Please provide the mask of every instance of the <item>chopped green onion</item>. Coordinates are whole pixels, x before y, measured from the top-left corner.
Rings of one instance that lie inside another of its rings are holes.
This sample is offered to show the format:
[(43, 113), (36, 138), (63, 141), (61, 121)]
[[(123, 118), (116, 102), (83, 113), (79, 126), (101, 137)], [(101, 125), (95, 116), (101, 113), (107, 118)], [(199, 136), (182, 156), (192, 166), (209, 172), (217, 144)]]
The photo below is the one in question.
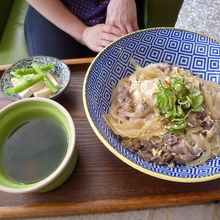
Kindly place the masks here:
[(188, 123), (185, 121), (184, 121), (180, 124), (175, 124), (172, 126), (167, 126), (166, 129), (171, 132), (181, 131), (185, 129), (187, 127)]
[(178, 94), (183, 92), (184, 90), (184, 86), (183, 85), (178, 83), (179, 84), (175, 84), (174, 86), (174, 90), (177, 92), (175, 93), (179, 93)]
[(192, 108), (191, 111), (194, 112), (200, 112), (204, 111), (203, 107), (201, 106), (200, 106), (196, 108)]
[(167, 118), (171, 118), (173, 114), (173, 111), (171, 111), (166, 113), (165, 113), (164, 117)]
[(186, 99), (187, 99), (189, 104), (192, 105), (193, 102), (192, 101), (188, 95), (186, 95)]
[(183, 117), (185, 114), (181, 106), (179, 104), (177, 107), (177, 113), (178, 117)]
[(199, 95), (199, 96), (194, 98), (193, 100), (192, 107), (194, 109), (199, 107), (203, 104), (204, 100), (204, 96), (203, 95)]
[(203, 111), (202, 105), (204, 102), (204, 97), (199, 90), (195, 87), (193, 87), (191, 82), (186, 79), (182, 77), (171, 77), (168, 81), (162, 82), (160, 79), (157, 84), (158, 88), (161, 91), (156, 94), (158, 106), (162, 115), (167, 119), (169, 118), (171, 123), (169, 126), (166, 126), (166, 129), (170, 131), (181, 131), (186, 128), (188, 124), (186, 119), (191, 112), (199, 112)]

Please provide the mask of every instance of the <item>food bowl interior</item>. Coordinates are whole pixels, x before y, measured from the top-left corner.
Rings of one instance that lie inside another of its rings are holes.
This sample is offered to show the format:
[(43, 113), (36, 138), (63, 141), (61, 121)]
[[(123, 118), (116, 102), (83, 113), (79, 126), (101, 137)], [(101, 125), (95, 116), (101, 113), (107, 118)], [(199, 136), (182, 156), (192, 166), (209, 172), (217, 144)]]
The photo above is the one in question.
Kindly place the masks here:
[(108, 127), (103, 119), (102, 115), (108, 113), (111, 103), (112, 90), (119, 80), (133, 73), (135, 69), (131, 63), (131, 59), (136, 60), (139, 65), (143, 67), (151, 63), (165, 62), (173, 65), (177, 65), (193, 72), (194, 74), (199, 75), (206, 80), (211, 80), (219, 83), (220, 63), (220, 43), (209, 37), (189, 31), (182, 30), (171, 28), (158, 28), (156, 29), (148, 29), (133, 33), (122, 38), (113, 43), (101, 52), (92, 63), (87, 73), (84, 86), (84, 105), (89, 120), (94, 130), (106, 147), (122, 160), (133, 167), (143, 172), (154, 176), (160, 178), (168, 180), (184, 182), (194, 182), (205, 181), (217, 178), (220, 171), (220, 156), (216, 157), (210, 160), (205, 164), (193, 168), (189, 168), (183, 165), (179, 165), (174, 167), (170, 167), (145, 161), (121, 145), (120, 141), (117, 137)]

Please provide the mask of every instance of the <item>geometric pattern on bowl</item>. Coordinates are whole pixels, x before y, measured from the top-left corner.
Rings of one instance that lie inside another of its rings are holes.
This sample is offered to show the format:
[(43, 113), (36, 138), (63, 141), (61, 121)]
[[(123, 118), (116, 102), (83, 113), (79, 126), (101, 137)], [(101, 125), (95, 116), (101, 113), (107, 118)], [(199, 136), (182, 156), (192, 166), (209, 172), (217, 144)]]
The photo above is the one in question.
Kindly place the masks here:
[(12, 75), (9, 73), (12, 71), (23, 68), (31, 68), (31, 64), (34, 62), (38, 63), (40, 66), (44, 66), (50, 64), (54, 64), (54, 68), (50, 70), (60, 78), (60, 82), (59, 84), (60, 88), (58, 92), (49, 97), (50, 99), (54, 99), (58, 97), (67, 87), (70, 81), (70, 76), (71, 76), (70, 72), (69, 67), (60, 60), (56, 58), (47, 56), (32, 56), (23, 59), (17, 62), (5, 71), (1, 78), (0, 84), (0, 88), (4, 95), (8, 98), (15, 101), (21, 99), (21, 97), (17, 94), (8, 95), (5, 91), (8, 88), (13, 87), (12, 83), (11, 82)]
[(112, 90), (119, 80), (133, 73), (134, 69), (129, 60), (133, 58), (143, 67), (151, 63), (165, 62), (173, 65), (177, 65), (193, 72), (194, 74), (199, 75), (206, 80), (211, 80), (220, 83), (220, 43), (216, 40), (210, 37), (190, 31), (172, 28), (153, 28), (135, 32), (125, 36), (112, 43), (101, 52), (98, 55), (90, 66), (84, 81), (83, 94), (84, 107), (89, 121), (93, 129), (99, 138), (109, 150), (126, 163), (140, 171), (156, 177), (168, 180), (182, 182), (198, 182), (212, 180), (220, 177), (220, 156), (211, 159), (204, 164), (193, 168), (189, 168), (184, 165), (178, 165), (174, 167), (170, 167), (149, 162), (142, 159), (122, 146), (118, 138), (108, 127), (104, 121), (102, 115), (108, 113), (111, 103)]

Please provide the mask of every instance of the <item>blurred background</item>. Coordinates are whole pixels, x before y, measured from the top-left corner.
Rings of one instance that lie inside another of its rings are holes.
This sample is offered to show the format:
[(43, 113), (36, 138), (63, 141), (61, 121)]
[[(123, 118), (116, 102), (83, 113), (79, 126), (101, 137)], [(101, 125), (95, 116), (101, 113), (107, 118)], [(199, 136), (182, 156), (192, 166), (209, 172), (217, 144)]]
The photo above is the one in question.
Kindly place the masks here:
[(219, 40), (220, 40), (220, 1), (218, 0), (184, 0), (184, 2), (180, 11), (178, 19), (176, 23), (175, 27), (187, 29), (203, 33), (204, 34), (211, 36)]

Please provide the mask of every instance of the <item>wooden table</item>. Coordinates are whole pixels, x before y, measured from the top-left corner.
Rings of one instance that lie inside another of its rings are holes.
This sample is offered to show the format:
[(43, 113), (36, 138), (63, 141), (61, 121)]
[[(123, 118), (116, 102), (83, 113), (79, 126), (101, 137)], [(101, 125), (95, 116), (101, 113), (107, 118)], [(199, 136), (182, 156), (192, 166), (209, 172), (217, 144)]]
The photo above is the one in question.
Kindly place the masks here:
[[(47, 216), (99, 212), (106, 212), (124, 210), (139, 209), (153, 207), (172, 206), (197, 203), (211, 202), (220, 200), (220, 179), (207, 182), (197, 183), (178, 183), (158, 179), (142, 173), (128, 166), (111, 153), (99, 140), (94, 133), (89, 124), (85, 115), (82, 102), (82, 86), (85, 73), (92, 58), (82, 59), (64, 60), (71, 68), (72, 73), (71, 82), (68, 88), (62, 96), (56, 100), (68, 110), (74, 120), (76, 128), (77, 145), (79, 149), (79, 159), (75, 170), (68, 180), (61, 186), (55, 190), (50, 192), (44, 193), (16, 195), (0, 192), (0, 218), (32, 217), (41, 216)], [(12, 101), (9, 101), (0, 93), (0, 109)], [(0, 76), (4, 70), (7, 66), (0, 66)]]

